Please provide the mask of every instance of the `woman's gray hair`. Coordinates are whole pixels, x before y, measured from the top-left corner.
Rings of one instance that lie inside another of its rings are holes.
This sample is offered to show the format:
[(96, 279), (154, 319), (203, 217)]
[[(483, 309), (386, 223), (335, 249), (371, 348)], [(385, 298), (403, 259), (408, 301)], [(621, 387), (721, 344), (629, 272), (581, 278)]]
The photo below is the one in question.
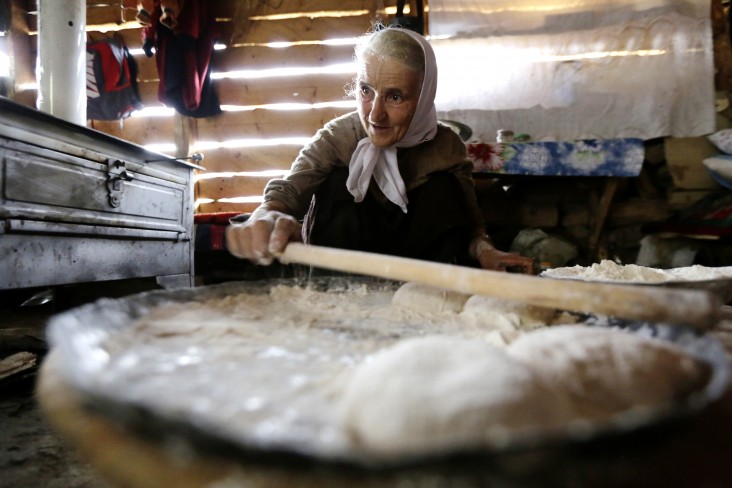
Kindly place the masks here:
[[(423, 50), (419, 43), (408, 34), (397, 28), (386, 28), (378, 29), (361, 36), (354, 49), (354, 59), (360, 71), (365, 56), (372, 55), (382, 58), (386, 58), (398, 60), (408, 68), (424, 76), (425, 62)], [(352, 83), (347, 89), (349, 95), (354, 97), (358, 81), (354, 79)]]

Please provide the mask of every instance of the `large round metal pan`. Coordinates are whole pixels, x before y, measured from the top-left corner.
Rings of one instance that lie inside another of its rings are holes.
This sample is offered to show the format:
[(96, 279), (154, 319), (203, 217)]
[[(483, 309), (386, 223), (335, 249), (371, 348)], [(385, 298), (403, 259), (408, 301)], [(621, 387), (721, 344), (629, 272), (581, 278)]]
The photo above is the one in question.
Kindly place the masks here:
[[(310, 467), (333, 472), (390, 473), (418, 473), (425, 479), (460, 479), (490, 467), (492, 462), (503, 457), (529, 452), (535, 461), (538, 454), (549, 453), (560, 446), (573, 446), (650, 430), (694, 415), (726, 392), (729, 374), (728, 360), (723, 346), (713, 338), (694, 330), (665, 324), (619, 321), (598, 317), (584, 317), (588, 327), (621, 327), (643, 336), (653, 337), (675, 344), (709, 366), (711, 375), (704, 387), (671, 409), (663, 409), (651, 415), (619, 415), (591, 425), (558, 431), (505, 436), (494, 442), (489, 440), (479, 449), (471, 449), (434, 456), (417, 457), (380, 464), (356, 451), (331, 449), (318, 443), (327, 442), (327, 438), (317, 425), (307, 426), (290, 442), (283, 442), (282, 437), (273, 434), (270, 442), (260, 436), (255, 439), (232, 429), (218, 412), (226, 409), (228, 405), (215, 405), (207, 410), (194, 407), (175, 410), (163, 408), (155, 395), (144, 396), (122, 385), (107, 381), (105, 368), (111, 352), (102, 345), (162, 304), (187, 304), (241, 294), (266, 294), (275, 286), (281, 285), (310, 287), (331, 292), (342, 292), (361, 286), (372, 292), (394, 291), (401, 283), (358, 277), (319, 277), (305, 281), (296, 279), (230, 283), (189, 289), (150, 292), (119, 299), (104, 299), (60, 314), (52, 318), (48, 326), (49, 341), (58, 360), (57, 366), (67, 382), (81, 395), (87, 407), (132, 430), (163, 445), (184, 445), (189, 449), (209, 455), (222, 456), (244, 463), (276, 466), (280, 469)], [(247, 384), (226, 385), (226, 377), (211, 378), (211, 388), (238, 388), (241, 403), (247, 402)], [(190, 398), (191, 406), (207, 394), (199, 392), (199, 396)], [(258, 360), (250, 357), (244, 363)]]

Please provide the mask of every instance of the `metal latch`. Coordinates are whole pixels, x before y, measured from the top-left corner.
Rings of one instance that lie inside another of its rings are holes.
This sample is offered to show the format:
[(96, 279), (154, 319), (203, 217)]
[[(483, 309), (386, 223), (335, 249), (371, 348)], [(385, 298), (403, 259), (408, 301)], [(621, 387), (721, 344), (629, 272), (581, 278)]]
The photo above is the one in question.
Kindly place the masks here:
[(108, 195), (110, 205), (115, 208), (120, 206), (125, 188), (124, 181), (128, 182), (134, 180), (134, 175), (126, 169), (126, 165), (125, 161), (119, 160), (110, 160), (108, 162), (108, 177), (107, 181)]

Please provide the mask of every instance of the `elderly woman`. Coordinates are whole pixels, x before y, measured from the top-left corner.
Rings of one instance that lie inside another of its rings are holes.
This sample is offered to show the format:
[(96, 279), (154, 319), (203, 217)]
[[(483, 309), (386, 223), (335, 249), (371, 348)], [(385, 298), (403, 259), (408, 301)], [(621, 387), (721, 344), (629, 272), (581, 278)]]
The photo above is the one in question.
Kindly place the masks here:
[(452, 129), (438, 123), (434, 104), (437, 76), (434, 51), (422, 36), (409, 30), (388, 27), (370, 34), (356, 47), (357, 75), (353, 87), (359, 110), (329, 121), (298, 154), (288, 178), (270, 181), (265, 190), (264, 201), (243, 224), (233, 225), (227, 229), (227, 247), (233, 255), (266, 265), (292, 241), (464, 265), (479, 265), (484, 269), (533, 272), (533, 259), (495, 249), (487, 235), (481, 211), (477, 203), (472, 178), (472, 163), (467, 159), (465, 145)]

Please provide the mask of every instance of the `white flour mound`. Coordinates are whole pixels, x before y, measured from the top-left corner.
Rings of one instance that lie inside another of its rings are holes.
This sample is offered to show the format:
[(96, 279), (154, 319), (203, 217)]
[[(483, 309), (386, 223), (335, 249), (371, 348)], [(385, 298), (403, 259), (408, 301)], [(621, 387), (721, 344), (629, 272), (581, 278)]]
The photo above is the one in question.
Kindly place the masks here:
[(620, 265), (611, 260), (603, 260), (599, 263), (596, 263), (588, 267), (579, 266), (555, 268), (542, 272), (541, 276), (553, 278), (575, 279), (591, 281), (648, 283), (661, 283), (673, 281), (699, 281), (732, 278), (732, 267), (708, 267), (697, 265), (666, 270), (641, 266), (633, 264)]

